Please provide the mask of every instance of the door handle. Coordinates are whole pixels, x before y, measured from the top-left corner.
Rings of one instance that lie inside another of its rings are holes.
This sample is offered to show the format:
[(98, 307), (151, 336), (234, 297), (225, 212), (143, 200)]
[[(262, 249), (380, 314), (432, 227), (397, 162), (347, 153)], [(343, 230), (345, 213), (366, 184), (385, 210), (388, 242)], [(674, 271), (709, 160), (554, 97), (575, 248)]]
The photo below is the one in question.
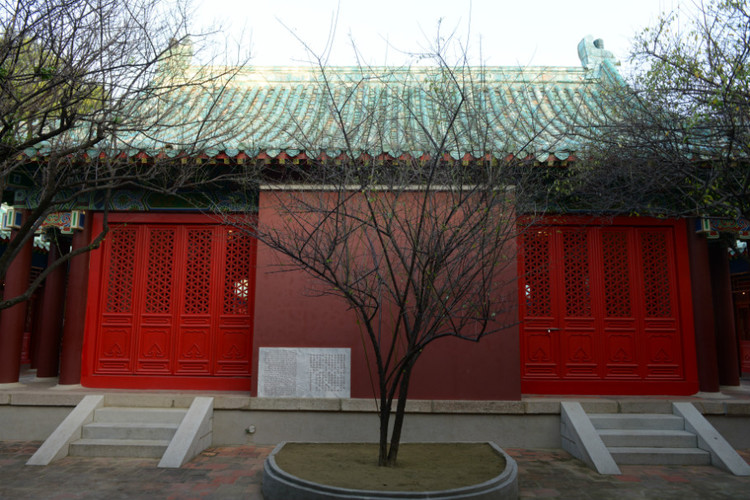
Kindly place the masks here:
[(558, 331), (561, 329), (559, 328), (549, 328), (548, 327), (547, 332), (550, 333), (554, 331)]

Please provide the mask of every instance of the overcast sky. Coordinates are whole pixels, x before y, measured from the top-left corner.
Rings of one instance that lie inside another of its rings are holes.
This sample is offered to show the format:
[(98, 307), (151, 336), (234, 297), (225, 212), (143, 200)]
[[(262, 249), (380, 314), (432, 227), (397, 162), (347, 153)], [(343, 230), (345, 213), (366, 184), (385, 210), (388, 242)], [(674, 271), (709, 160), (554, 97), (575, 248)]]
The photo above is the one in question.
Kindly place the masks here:
[(475, 63), (481, 61), (488, 65), (531, 65), (578, 66), (577, 44), (587, 34), (602, 39), (619, 60), (626, 60), (634, 34), (657, 19), (659, 12), (676, 10), (690, 4), (690, 0), (490, 0), (367, 0), (198, 0), (198, 20), (208, 26), (217, 18), (225, 27), (227, 36), (237, 39), (244, 28), (246, 46), (250, 46), (253, 65), (300, 65), (309, 60), (302, 46), (287, 29), (292, 30), (316, 51), (322, 52), (326, 45), (330, 27), (338, 9), (335, 38), (328, 63), (334, 65), (357, 65), (351, 42), (352, 38), (368, 64), (403, 64), (408, 57), (403, 52), (415, 52), (434, 40), (438, 21), (442, 18), (442, 31), (446, 34), (455, 30), (461, 42), (469, 41), (469, 51)]

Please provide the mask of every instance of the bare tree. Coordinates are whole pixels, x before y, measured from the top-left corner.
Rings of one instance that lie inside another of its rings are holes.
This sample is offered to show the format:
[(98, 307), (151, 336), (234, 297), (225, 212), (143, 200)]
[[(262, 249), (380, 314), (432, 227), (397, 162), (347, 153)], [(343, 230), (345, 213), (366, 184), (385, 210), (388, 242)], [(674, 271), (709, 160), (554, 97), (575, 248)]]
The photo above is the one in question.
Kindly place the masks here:
[[(190, 33), (188, 5), (182, 2), (166, 4), (157, 0), (8, 0), (0, 6), (0, 182), (6, 203), (27, 208), (30, 213), (0, 259), (0, 279), (4, 277), (19, 249), (30, 240), (51, 212), (96, 206), (106, 211), (111, 193), (123, 189), (155, 190), (174, 194), (198, 185), (220, 182), (222, 177), (188, 159), (222, 134), (211, 111), (211, 100), (219, 97), (226, 84), (241, 67), (242, 59), (223, 67), (191, 67), (193, 53), (206, 47), (208, 33)], [(22, 295), (1, 299), (0, 310), (29, 298), (48, 273), (59, 264), (99, 244), (102, 233), (87, 247), (66, 255), (50, 266)], [(194, 98), (196, 89), (204, 95), (201, 104)]]
[(314, 117), (293, 108), (285, 116), (288, 147), (304, 151), (303, 158), (271, 170), (263, 164), (250, 184), (261, 183), (261, 214), (248, 230), (277, 253), (281, 269), (302, 270), (315, 278), (312, 293), (341, 297), (355, 314), (367, 349), (379, 415), (379, 466), (396, 465), (412, 372), (426, 348), (442, 338), (452, 337), (474, 342), (517, 324), (517, 290), (515, 262), (515, 239), (521, 229), (514, 208), (526, 167), (534, 163), (533, 149), (554, 150), (554, 143), (538, 144), (542, 137), (554, 141), (546, 132), (549, 118), (538, 110), (547, 104), (538, 102), (529, 81), (539, 76), (517, 68), (504, 75), (468, 65), (465, 58), (451, 65), (444, 56), (447, 47), (439, 44), (429, 56), (433, 65), (394, 69), (362, 67), (351, 70), (328, 68), (323, 57), (317, 57), (309, 78), (318, 80), (308, 97), (318, 111)]

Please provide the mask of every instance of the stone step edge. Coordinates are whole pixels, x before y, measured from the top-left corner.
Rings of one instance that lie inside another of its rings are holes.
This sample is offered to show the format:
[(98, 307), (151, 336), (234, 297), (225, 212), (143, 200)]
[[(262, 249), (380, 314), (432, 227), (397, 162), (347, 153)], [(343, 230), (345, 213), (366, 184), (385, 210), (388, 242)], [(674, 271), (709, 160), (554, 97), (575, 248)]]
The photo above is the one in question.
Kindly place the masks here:
[(681, 454), (690, 455), (710, 455), (707, 451), (696, 448), (683, 448), (661, 447), (607, 447), (608, 451), (613, 455), (622, 454), (667, 455), (677, 455)]
[(652, 436), (656, 437), (665, 436), (686, 436), (695, 437), (694, 433), (685, 430), (673, 429), (597, 429), (597, 432), (601, 435), (607, 436), (618, 435), (647, 436)]
[(119, 446), (128, 447), (149, 446), (159, 447), (163, 446), (165, 448), (169, 445), (170, 441), (168, 440), (155, 440), (133, 439), (122, 439), (100, 438), (82, 438), (71, 443), (71, 446), (81, 445), (82, 446)]
[(684, 418), (676, 415), (658, 414), (626, 414), (618, 413), (616, 414), (588, 414), (589, 420), (597, 431), (610, 430), (685, 430)]
[(175, 422), (135, 422), (113, 421), (114, 422), (106, 421), (95, 421), (83, 425), (84, 427), (105, 428), (116, 428), (139, 429), (145, 428), (150, 429), (170, 429), (174, 430), (178, 428), (179, 424)]
[(162, 423), (179, 424), (187, 413), (187, 409), (161, 408), (148, 408), (108, 407), (104, 406), (94, 411), (93, 421), (99, 423)]

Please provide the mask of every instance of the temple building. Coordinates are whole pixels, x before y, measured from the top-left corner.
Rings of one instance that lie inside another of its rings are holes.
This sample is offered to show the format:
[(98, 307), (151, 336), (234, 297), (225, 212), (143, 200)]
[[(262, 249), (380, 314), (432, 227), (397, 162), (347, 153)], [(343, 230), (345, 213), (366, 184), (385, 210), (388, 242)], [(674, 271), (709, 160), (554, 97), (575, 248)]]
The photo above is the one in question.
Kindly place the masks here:
[[(444, 108), (456, 95), (444, 96), (445, 70), (418, 66), (411, 68), (239, 68), (214, 88), (186, 88), (157, 106), (137, 108), (142, 113), (169, 112), (171, 123), (157, 138), (141, 130), (116, 140), (117, 155), (135, 168), (167, 163), (174, 172), (191, 167), (219, 181), (169, 194), (136, 187), (87, 194), (44, 221), (51, 261), (100, 239), (93, 250), (77, 255), (51, 273), (35, 299), (2, 310), (0, 328), (0, 384), (18, 382), (20, 368), (30, 361), (40, 377), (59, 377), (59, 384), (106, 388), (248, 391), (253, 396), (319, 396), (366, 398), (372, 395), (371, 367), (355, 315), (339, 297), (310, 293), (314, 280), (300, 270), (279, 271), (275, 252), (233, 223), (244, 217), (265, 224), (279, 223), (273, 202), (282, 190), (323, 190), (325, 186), (298, 185), (287, 173), (307, 164), (374, 165), (397, 170), (400, 164), (440, 158), (462, 170), (513, 162), (531, 169), (564, 169), (582, 158), (581, 130), (600, 114), (602, 96), (611, 86), (625, 85), (609, 52), (587, 38), (580, 45), (581, 67), (490, 67), (461, 69), (460, 77), (471, 82), (463, 111), (447, 115)], [(750, 238), (749, 223), (702, 218), (666, 218), (555, 212), (533, 213), (518, 205), (518, 220), (529, 224), (514, 240), (510, 286), (514, 318), (507, 328), (476, 343), (448, 337), (434, 342), (415, 370), (410, 391), (412, 399), (517, 400), (527, 394), (626, 395), (681, 395), (719, 391), (720, 385), (738, 385), (742, 372), (750, 372), (749, 270), (714, 238), (727, 233), (739, 240)], [(31, 175), (6, 181), (4, 200), (10, 207), (2, 228), (14, 235), (39, 197)], [(28, 241), (13, 261), (5, 283), (5, 299), (22, 293), (31, 279), (33, 241)], [(31, 167), (51, 153), (44, 146), (24, 152), (23, 159)], [(231, 179), (235, 172), (265, 172), (262, 182), (241, 183)], [(456, 132), (449, 145), (430, 142), (450, 122)], [(181, 63), (171, 68), (173, 78), (200, 69)], [(102, 161), (106, 152), (91, 150), (81, 162)], [(197, 143), (200, 151), (184, 153)]]

